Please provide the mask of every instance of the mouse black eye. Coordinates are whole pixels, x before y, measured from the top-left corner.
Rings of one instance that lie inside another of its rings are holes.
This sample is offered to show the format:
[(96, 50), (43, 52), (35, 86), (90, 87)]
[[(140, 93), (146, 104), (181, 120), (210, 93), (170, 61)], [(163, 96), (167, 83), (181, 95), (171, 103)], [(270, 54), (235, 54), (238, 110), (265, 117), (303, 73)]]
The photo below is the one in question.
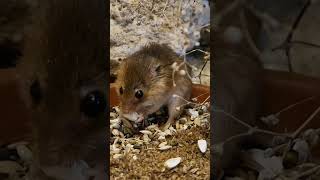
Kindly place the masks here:
[(121, 86), (119, 90), (120, 94), (123, 94), (123, 88)]
[(34, 81), (30, 87), (30, 94), (32, 98), (33, 102), (37, 104), (40, 103), (40, 102), (42, 98), (42, 94), (40, 84), (38, 80), (37, 80), (35, 81)]
[(85, 113), (88, 117), (96, 117), (105, 111), (106, 105), (106, 99), (104, 95), (104, 94), (99, 91), (92, 91), (85, 96), (81, 103), (81, 111)]
[(137, 90), (135, 94), (135, 97), (139, 99), (143, 97), (143, 91), (141, 90)]

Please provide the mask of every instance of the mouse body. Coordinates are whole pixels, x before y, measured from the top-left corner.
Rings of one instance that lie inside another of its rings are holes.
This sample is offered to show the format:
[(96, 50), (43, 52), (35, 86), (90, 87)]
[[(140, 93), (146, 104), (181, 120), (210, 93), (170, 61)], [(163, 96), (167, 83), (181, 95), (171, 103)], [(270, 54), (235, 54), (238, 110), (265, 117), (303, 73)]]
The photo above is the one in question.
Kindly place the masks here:
[(187, 65), (183, 64), (183, 60), (171, 49), (166, 45), (151, 43), (122, 61), (118, 70), (118, 76), (116, 82), (116, 86), (120, 101), (120, 108), (123, 116), (131, 120), (136, 123), (142, 122), (147, 116), (159, 110), (163, 106), (167, 106), (169, 118), (162, 128), (167, 129), (172, 124), (182, 111), (184, 106), (191, 97), (192, 82), (186, 73), (190, 73), (190, 69)]
[[(106, 97), (107, 81), (107, 33), (106, 19), (107, 17), (106, 2), (99, 0), (61, 0), (43, 1), (39, 0), (33, 11), (32, 24), (27, 27), (25, 35), (25, 44), (21, 61), (17, 66), (20, 87), (22, 96), (29, 110), (32, 121), (32, 148), (34, 155), (32, 169), (38, 169), (51, 178), (58, 179), (71, 179), (70, 176), (64, 177), (63, 173), (59, 174), (55, 169), (64, 169), (68, 172), (77, 165), (92, 167), (102, 166), (106, 152), (105, 144), (107, 135), (106, 124), (107, 101)], [(30, 179), (38, 179), (36, 170)]]

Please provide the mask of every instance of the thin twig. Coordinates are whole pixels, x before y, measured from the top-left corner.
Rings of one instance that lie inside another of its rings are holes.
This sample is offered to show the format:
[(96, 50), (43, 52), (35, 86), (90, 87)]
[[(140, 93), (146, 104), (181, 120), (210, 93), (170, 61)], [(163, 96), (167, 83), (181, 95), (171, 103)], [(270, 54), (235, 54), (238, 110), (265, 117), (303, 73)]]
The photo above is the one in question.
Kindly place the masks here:
[(200, 84), (202, 84), (201, 80), (202, 74), (203, 71), (206, 65), (207, 65), (208, 59), (205, 59), (205, 62), (200, 71), (198, 75), (196, 76), (199, 78)]
[(209, 95), (200, 105), (203, 105), (210, 97)]
[(281, 45), (277, 47), (272, 49), (272, 51), (279, 49), (284, 49), (287, 57), (289, 72), (291, 72), (293, 71), (291, 58), (290, 54), (290, 50), (291, 50), (290, 44), (292, 40), (293, 34), (296, 29), (298, 26), (301, 20), (311, 3), (311, 0), (307, 0), (307, 2), (306, 2), (296, 18), (292, 26), (290, 31), (285, 40)]
[(248, 128), (250, 132), (250, 133), (255, 132), (260, 132), (262, 133), (271, 135), (276, 136), (281, 136), (290, 137), (286, 134), (282, 133), (277, 133), (272, 131), (264, 130), (254, 127), (247, 123), (241, 120), (229, 113), (224, 111), (225, 110), (219, 109), (213, 109), (213, 111), (218, 112), (224, 113), (226, 115), (230, 117), (234, 120), (241, 124), (242, 125)]

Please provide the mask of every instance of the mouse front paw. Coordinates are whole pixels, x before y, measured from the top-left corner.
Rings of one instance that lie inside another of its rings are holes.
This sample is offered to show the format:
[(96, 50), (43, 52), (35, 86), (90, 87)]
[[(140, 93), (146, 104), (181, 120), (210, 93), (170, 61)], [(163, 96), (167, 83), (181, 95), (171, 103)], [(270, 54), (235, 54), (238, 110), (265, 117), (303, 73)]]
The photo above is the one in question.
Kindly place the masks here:
[(168, 129), (169, 129), (169, 128), (172, 124), (172, 123), (168, 121), (169, 122), (167, 122), (164, 124), (160, 126), (160, 130), (164, 131)]

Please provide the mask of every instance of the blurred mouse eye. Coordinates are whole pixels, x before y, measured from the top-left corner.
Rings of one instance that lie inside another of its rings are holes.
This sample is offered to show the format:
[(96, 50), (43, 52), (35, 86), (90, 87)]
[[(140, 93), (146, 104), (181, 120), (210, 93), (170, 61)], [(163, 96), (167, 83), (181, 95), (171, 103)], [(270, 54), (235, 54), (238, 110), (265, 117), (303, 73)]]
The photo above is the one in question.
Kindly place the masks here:
[(123, 88), (121, 86), (119, 90), (120, 94), (123, 94)]
[(40, 102), (42, 98), (42, 94), (40, 84), (38, 80), (35, 80), (30, 87), (30, 94), (32, 98), (33, 102), (37, 104), (40, 103)]
[(85, 113), (88, 117), (96, 117), (105, 111), (106, 105), (106, 99), (103, 93), (102, 93), (98, 91), (92, 91), (85, 96), (81, 103), (81, 111)]
[(137, 90), (135, 94), (135, 97), (139, 99), (143, 97), (143, 91), (141, 90)]

